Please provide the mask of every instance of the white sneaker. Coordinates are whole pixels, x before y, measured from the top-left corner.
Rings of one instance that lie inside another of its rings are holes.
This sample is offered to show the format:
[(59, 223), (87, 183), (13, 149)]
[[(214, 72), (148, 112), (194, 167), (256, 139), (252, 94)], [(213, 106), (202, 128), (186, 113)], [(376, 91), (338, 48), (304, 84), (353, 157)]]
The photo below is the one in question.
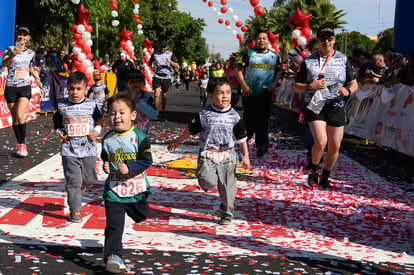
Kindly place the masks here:
[(18, 157), (23, 158), (28, 156), (28, 153), (26, 144), (17, 144), (18, 149), (16, 153), (16, 157)]
[(107, 271), (111, 273), (121, 273), (125, 271), (126, 269), (126, 267), (123, 261), (119, 256), (115, 255), (112, 254), (112, 255), (108, 257), (107, 261), (106, 266)]

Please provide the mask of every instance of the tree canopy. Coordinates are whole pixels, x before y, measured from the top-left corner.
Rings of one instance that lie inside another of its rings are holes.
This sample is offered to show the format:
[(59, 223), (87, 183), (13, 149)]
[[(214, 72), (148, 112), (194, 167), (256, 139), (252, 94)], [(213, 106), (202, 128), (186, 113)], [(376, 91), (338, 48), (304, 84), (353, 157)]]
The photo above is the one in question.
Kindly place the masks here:
[[(189, 14), (177, 11), (177, 0), (156, 0), (140, 2), (139, 15), (144, 35), (137, 35), (137, 26), (134, 21), (133, 16), (134, 1), (117, 1), (118, 7), (118, 15), (116, 19), (120, 21), (119, 26), (113, 27), (109, 1), (95, 0), (83, 0), (84, 7), (90, 12), (89, 24), (93, 27), (92, 37), (94, 44), (92, 48), (92, 53), (101, 56), (108, 54), (113, 57), (119, 53), (120, 41), (117, 35), (124, 27), (129, 31), (134, 32), (131, 39), (135, 47), (134, 53), (138, 58), (142, 57), (141, 43), (147, 37), (154, 42), (155, 48), (160, 40), (168, 40), (170, 48), (180, 60), (188, 60), (203, 64), (208, 56), (207, 46), (202, 34), (205, 24), (203, 19), (194, 19)], [(70, 41), (72, 37), (71, 27), (74, 23), (74, 14), (79, 7), (70, 1), (54, 0), (37, 0), (31, 1), (17, 0), (16, 19), (16, 24), (28, 26), (32, 32), (32, 44), (36, 47), (42, 45), (60, 48), (68, 50)]]

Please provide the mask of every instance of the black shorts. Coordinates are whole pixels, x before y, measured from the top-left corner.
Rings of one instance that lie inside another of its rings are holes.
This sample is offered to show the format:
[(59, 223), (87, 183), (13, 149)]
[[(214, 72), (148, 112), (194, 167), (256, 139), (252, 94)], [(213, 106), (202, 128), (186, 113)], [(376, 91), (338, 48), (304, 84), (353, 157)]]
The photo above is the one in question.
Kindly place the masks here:
[(346, 116), (345, 109), (342, 105), (342, 107), (338, 106), (337, 102), (333, 102), (325, 105), (319, 114), (317, 114), (305, 107), (304, 109), (304, 113), (309, 122), (320, 120), (325, 121), (329, 126), (336, 127), (340, 127), (346, 125)]
[(5, 88), (4, 95), (5, 99), (8, 104), (12, 103), (16, 103), (19, 98), (24, 97), (30, 100), (31, 96), (31, 87), (29, 84), (28, 86), (16, 87), (6, 86)]
[(171, 80), (169, 79), (163, 79), (155, 77), (153, 79), (153, 84), (152, 82), (153, 88), (154, 90), (160, 87), (163, 92), (167, 92), (171, 86)]

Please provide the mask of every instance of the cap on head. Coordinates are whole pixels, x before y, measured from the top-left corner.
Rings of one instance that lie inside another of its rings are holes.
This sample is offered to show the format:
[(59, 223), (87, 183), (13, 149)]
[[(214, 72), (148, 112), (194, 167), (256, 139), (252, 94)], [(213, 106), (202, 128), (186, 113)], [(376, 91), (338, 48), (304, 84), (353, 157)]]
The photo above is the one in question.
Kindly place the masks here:
[(30, 34), (30, 31), (28, 27), (22, 26), (17, 29), (17, 33), (22, 32), (26, 32), (24, 33)]
[(130, 71), (127, 75), (127, 81), (129, 81), (133, 79), (143, 80), (145, 84), (145, 77), (143, 73), (139, 70), (138, 69), (134, 69)]
[(95, 74), (94, 76), (94, 80), (101, 80), (102, 79), (100, 74)]
[(334, 30), (333, 28), (325, 26), (323, 26), (319, 28), (317, 32), (317, 37), (326, 36), (331, 36), (335, 35)]
[(166, 40), (162, 40), (159, 45), (160, 48), (166, 48), (167, 46), (167, 41)]
[(121, 52), (120, 55), (121, 58), (126, 58), (126, 54), (123, 52)]

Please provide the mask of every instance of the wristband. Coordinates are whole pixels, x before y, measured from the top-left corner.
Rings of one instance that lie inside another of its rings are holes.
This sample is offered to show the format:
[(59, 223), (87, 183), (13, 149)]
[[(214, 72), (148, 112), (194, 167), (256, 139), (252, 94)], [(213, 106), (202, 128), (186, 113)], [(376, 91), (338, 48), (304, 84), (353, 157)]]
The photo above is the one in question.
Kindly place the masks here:
[(351, 88), (346, 87), (346, 88), (349, 94), (345, 97), (349, 97), (352, 93), (350, 89)]
[(101, 133), (102, 127), (103, 126), (98, 125), (94, 127), (94, 130), (97, 131), (98, 135)]

